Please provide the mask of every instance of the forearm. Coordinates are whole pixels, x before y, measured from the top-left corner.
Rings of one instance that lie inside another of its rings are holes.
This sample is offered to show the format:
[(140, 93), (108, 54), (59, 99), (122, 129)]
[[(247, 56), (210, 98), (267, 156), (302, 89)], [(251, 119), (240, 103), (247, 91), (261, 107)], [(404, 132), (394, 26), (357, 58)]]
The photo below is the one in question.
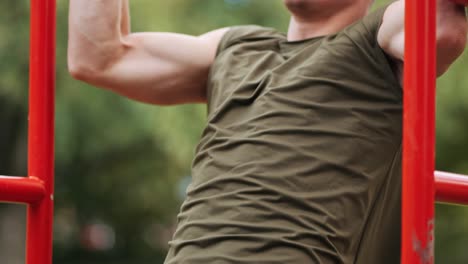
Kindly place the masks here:
[(92, 62), (92, 65), (97, 68), (105, 67), (122, 47), (122, 27), (127, 28), (121, 24), (125, 16), (127, 21), (129, 17), (122, 15), (124, 9), (123, 4), (126, 4), (120, 0), (70, 0), (69, 27), (69, 61), (71, 64)]
[(131, 22), (130, 15), (129, 0), (122, 0), (121, 23), (121, 32), (123, 35), (127, 35), (131, 33)]

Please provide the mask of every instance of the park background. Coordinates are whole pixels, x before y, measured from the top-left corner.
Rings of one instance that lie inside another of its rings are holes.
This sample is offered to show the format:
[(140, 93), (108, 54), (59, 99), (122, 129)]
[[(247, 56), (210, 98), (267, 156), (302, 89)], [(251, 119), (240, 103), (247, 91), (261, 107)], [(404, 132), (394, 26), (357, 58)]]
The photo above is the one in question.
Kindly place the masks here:
[[(56, 135), (56, 204), (54, 236), (54, 264), (131, 263), (135, 264), (162, 263), (164, 258), (186, 187), (190, 180), (190, 167), (195, 147), (205, 123), (205, 106), (158, 107), (132, 102), (109, 92), (91, 87), (70, 78), (66, 65), (68, 0), (58, 0)], [(27, 0), (9, 0), (0, 2), (0, 175), (26, 175), (28, 58), (29, 32), (29, 4)], [(280, 0), (131, 0), (133, 31), (170, 31), (197, 35), (217, 28), (241, 24), (256, 24), (273, 27), (286, 32), (289, 17)], [(438, 83), (437, 144), (437, 169), (468, 174), (468, 58), (465, 54)], [(437, 205), (436, 240), (436, 264), (468, 264), (468, 208), (455, 206)], [(24, 264), (25, 206), (0, 204), (0, 264)], [(388, 1), (381, 0), (376, 3), (376, 7)]]

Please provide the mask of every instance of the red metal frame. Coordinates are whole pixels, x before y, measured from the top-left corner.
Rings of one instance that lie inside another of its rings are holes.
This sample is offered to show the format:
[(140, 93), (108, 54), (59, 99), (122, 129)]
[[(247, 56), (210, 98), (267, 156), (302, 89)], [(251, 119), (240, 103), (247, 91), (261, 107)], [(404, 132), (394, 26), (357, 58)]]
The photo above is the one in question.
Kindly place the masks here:
[(459, 204), (468, 205), (468, 176), (464, 175), (436, 171), (435, 175), (436, 187), (436, 199), (438, 202), (445, 203)]
[(46, 197), (41, 203), (28, 206), (27, 219), (27, 237), (26, 260), (28, 264), (43, 264), (52, 263), (52, 240), (54, 173), (54, 118), (55, 96), (55, 72), (56, 32), (56, 0), (31, 0), (30, 48), (30, 79), (29, 122), (28, 174), (45, 181)]
[(0, 197), (1, 201), (15, 203), (36, 204), (40, 202), (46, 194), (46, 190), (43, 181), (33, 177), (28, 178), (22, 177), (10, 177), (0, 176)]
[(434, 262), (434, 217), (435, 187), (434, 176), (435, 130), (435, 122), (436, 44), (436, 24), (435, 16), (436, 0), (406, 0), (405, 38), (404, 101), (403, 130), (403, 164), (402, 209), (402, 264), (428, 264)]
[(28, 151), (28, 178), (11, 177), (0, 177), (0, 201), (24, 203), (28, 204), (27, 215), (27, 233), (26, 260), (27, 264), (47, 264), (52, 263), (52, 233), (53, 211), (54, 167), (54, 125), (55, 61), (56, 11), (56, 0), (31, 0), (30, 47), (30, 79)]
[(435, 142), (435, 99), (436, 77), (436, 0), (406, 0), (405, 29), (404, 107), (403, 130), (403, 175), (402, 198), (402, 264), (432, 264), (434, 260), (434, 200), (445, 203), (468, 204), (468, 176), (442, 172), (434, 172)]

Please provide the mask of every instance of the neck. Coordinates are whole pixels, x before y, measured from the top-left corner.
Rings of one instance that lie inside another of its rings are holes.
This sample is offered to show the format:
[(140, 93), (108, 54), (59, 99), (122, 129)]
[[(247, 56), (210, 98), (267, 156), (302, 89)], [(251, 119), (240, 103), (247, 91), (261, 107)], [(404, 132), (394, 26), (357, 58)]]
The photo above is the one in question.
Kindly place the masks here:
[(348, 8), (336, 13), (328, 14), (322, 12), (318, 15), (304, 17), (292, 15), (288, 31), (288, 41), (296, 41), (315, 37), (335, 34), (361, 18), (365, 15), (365, 12), (358, 12), (353, 8)]

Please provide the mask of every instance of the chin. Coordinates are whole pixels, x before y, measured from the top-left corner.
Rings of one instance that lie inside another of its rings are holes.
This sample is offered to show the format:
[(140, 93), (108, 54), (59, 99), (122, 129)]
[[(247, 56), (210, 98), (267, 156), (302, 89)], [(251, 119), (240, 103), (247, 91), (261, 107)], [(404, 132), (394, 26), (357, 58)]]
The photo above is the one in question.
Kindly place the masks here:
[(285, 5), (289, 8), (292, 7), (296, 7), (307, 6), (313, 4), (314, 2), (321, 1), (319, 0), (284, 0)]
[(335, 9), (337, 10), (350, 5), (350, 4), (354, 4), (358, 2), (357, 0), (283, 0), (286, 6), (290, 11), (294, 13), (299, 12), (301, 13), (307, 11), (312, 11), (316, 10), (317, 11), (331, 9)]

